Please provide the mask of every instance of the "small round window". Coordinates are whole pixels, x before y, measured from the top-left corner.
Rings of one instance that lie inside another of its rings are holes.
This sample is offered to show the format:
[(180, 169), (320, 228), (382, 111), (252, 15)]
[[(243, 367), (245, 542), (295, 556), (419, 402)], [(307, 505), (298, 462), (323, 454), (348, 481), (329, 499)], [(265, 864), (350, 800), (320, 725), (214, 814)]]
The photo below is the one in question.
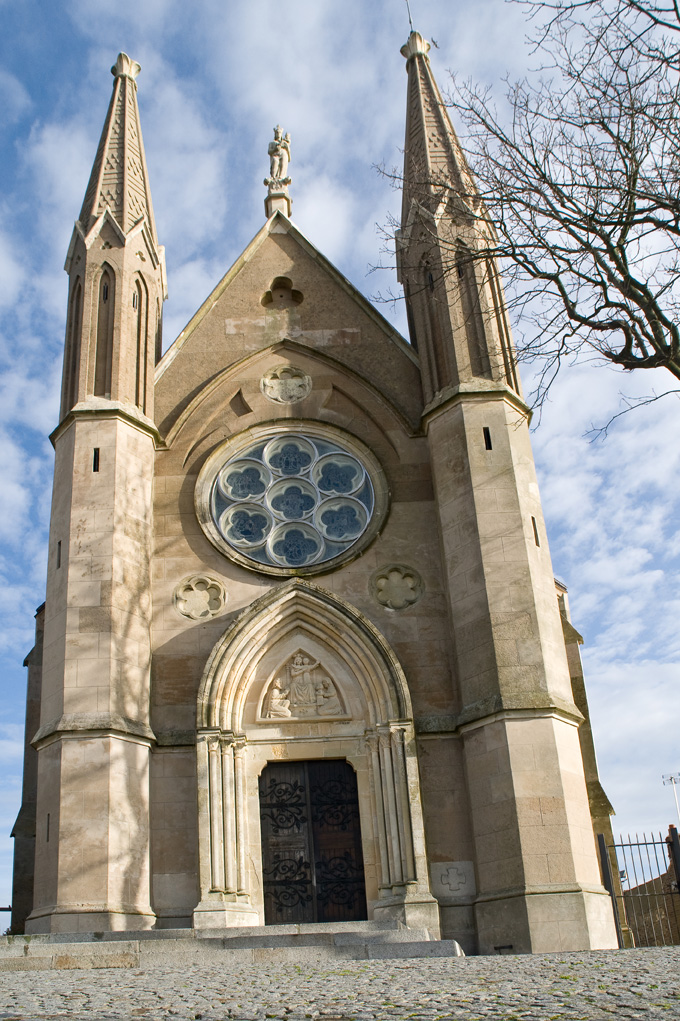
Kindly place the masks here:
[(269, 573), (310, 573), (358, 551), (376, 530), (376, 465), (369, 465), (367, 456), (354, 447), (323, 434), (263, 431), (259, 438), (238, 445), (236, 451), (232, 441), (205, 466), (197, 485), (197, 510), (199, 518), (211, 541), (237, 560)]

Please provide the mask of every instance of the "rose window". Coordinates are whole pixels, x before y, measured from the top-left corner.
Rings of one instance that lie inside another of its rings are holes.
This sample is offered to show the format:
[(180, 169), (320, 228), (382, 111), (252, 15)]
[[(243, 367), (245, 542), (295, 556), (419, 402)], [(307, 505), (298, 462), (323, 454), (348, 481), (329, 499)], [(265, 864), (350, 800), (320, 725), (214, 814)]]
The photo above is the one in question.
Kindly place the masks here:
[(259, 439), (242, 448), (215, 471), (210, 494), (210, 516), (220, 538), (235, 552), (265, 569), (296, 570), (331, 561), (350, 550), (366, 532), (374, 512), (375, 496), (369, 472), (358, 456), (327, 438), (285, 433)]

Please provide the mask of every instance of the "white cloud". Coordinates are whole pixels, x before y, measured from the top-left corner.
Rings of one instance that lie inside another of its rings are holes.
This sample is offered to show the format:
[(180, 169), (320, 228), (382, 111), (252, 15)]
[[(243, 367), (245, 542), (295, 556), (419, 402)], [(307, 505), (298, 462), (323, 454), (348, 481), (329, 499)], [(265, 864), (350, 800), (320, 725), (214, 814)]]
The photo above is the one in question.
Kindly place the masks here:
[(18, 256), (17, 248), (6, 235), (0, 234), (0, 309), (9, 307), (17, 301), (22, 285), (25, 279), (25, 270)]
[(23, 756), (24, 746), (24, 727), (15, 722), (10, 724), (0, 724), (0, 764), (14, 763)]
[(27, 113), (31, 106), (30, 96), (23, 84), (12, 74), (6, 70), (0, 68), (0, 128), (8, 127), (14, 123), (21, 117)]

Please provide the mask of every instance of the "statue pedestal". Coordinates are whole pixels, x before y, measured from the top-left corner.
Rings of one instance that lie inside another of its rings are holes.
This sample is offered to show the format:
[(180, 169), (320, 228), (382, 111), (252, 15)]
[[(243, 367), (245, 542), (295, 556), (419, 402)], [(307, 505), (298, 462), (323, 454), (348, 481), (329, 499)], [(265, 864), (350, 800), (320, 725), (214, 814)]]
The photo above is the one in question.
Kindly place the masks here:
[(292, 201), (288, 193), (287, 187), (284, 186), (279, 189), (271, 190), (265, 199), (265, 211), (268, 219), (277, 211), (281, 211), (289, 220), (291, 216)]

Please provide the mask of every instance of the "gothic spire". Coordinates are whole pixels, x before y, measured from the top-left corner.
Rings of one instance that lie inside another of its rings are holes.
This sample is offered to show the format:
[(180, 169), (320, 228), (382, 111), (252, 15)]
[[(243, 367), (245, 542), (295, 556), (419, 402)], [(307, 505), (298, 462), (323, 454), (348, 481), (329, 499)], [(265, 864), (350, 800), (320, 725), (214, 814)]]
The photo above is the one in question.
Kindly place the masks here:
[(432, 72), (428, 55), (430, 45), (418, 32), (412, 31), (401, 51), (407, 62), (408, 92), (404, 164), (402, 227), (406, 226), (414, 199), (435, 215), (452, 192), (470, 208), (475, 208), (479, 202), (478, 192)]
[(113, 91), (92, 171), (79, 218), (83, 231), (87, 234), (97, 219), (108, 209), (125, 236), (141, 219), (146, 221), (154, 243), (158, 245), (138, 111), (136, 78), (142, 68), (126, 54), (121, 52), (110, 72), (114, 75)]

